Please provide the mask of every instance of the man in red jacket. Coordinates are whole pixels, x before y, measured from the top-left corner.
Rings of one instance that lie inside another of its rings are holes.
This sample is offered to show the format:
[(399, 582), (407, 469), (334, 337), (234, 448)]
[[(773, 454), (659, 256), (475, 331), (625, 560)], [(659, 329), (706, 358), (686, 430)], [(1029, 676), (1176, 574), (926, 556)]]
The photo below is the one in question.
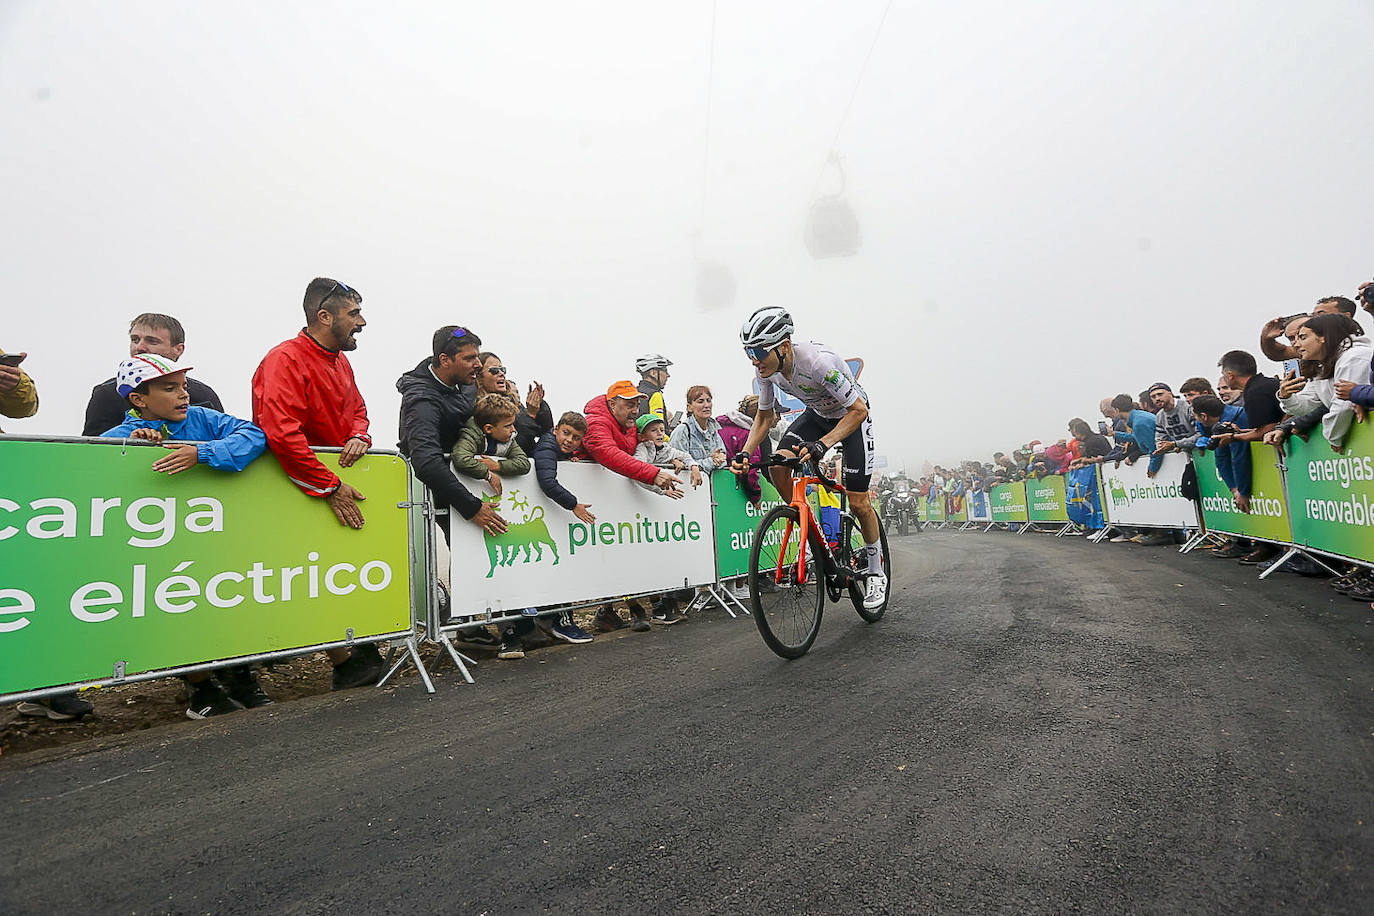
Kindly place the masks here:
[[(340, 467), (349, 467), (362, 457), (371, 444), (365, 405), (344, 351), (357, 349), (356, 336), (366, 324), (361, 313), (362, 295), (341, 282), (318, 277), (309, 283), (303, 300), (307, 325), (297, 336), (274, 347), (262, 360), (252, 380), (253, 421), (265, 432), (268, 446), (293, 482), (307, 495), (324, 499), (341, 523), (358, 530), (365, 524), (359, 504), (364, 495), (323, 465), (310, 447), (341, 447)], [(329, 650), (335, 689), (364, 685), (378, 680), (385, 664), (374, 644)]]
[[(586, 404), (584, 411), (587, 422), (587, 430), (579, 453), (620, 475), (657, 487), (667, 496), (682, 499), (681, 480), (672, 473), (633, 457), (639, 438), (635, 420), (639, 416), (644, 397), (629, 380), (618, 380), (611, 385), (604, 396), (598, 395)], [(598, 609), (593, 626), (601, 632), (611, 632), (627, 625), (609, 604)], [(628, 625), (638, 632), (650, 629), (646, 613), (634, 603), (630, 603), (632, 622)]]
[(667, 497), (682, 498), (681, 480), (671, 473), (633, 457), (639, 438), (635, 424), (643, 396), (629, 380), (619, 380), (610, 386), (605, 396), (597, 396), (587, 403), (584, 410), (587, 422), (587, 431), (580, 450), (596, 462), (622, 476), (658, 487)]

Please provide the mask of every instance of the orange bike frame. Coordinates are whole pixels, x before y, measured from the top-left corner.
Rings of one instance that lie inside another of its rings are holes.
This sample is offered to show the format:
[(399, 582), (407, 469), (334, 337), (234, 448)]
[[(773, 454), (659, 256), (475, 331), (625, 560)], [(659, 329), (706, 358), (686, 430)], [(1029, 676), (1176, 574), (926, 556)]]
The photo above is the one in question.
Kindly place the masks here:
[(781, 584), (783, 578), (784, 560), (786, 551), (795, 527), (799, 524), (800, 528), (799, 555), (797, 561), (797, 585), (806, 585), (806, 553), (809, 541), (809, 533), (814, 524), (809, 500), (807, 498), (807, 487), (813, 485), (822, 486), (819, 478), (798, 476), (793, 478), (793, 486), (790, 504), (798, 510), (799, 519), (798, 523), (788, 522), (780, 547), (778, 568), (775, 572), (775, 582)]

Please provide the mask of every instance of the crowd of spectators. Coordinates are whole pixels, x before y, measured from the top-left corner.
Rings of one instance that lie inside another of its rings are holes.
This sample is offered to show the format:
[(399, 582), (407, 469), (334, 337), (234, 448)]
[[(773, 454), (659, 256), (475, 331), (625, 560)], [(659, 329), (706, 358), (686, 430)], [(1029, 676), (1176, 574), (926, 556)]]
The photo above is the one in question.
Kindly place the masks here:
[[(685, 486), (701, 486), (703, 475), (725, 465), (728, 452), (746, 438), (758, 400), (750, 394), (732, 411), (715, 417), (712, 390), (701, 384), (686, 389), (685, 413), (670, 410), (666, 393), (672, 362), (657, 353), (636, 360), (637, 382), (618, 378), (576, 410), (564, 411), (556, 422), (542, 383), (532, 379), (522, 393), (500, 358), (469, 328), (449, 324), (432, 333), (427, 355), (395, 382), (400, 396), (399, 449), (433, 495), (438, 528), (449, 542), (455, 524), (467, 523), (495, 536), (508, 530), (499, 502), (473, 489), (480, 481), (499, 498), (505, 479), (535, 472), (536, 483), (551, 500), (585, 524), (596, 521), (591, 506), (558, 481), (562, 462), (592, 461), (667, 498), (682, 498)], [(185, 329), (175, 317), (150, 312), (130, 322), (128, 355), (112, 376), (92, 388), (81, 432), (82, 436), (138, 439), (163, 444), (149, 473), (179, 474), (200, 462), (219, 472), (239, 472), (268, 450), (306, 499), (317, 499), (341, 525), (360, 530), (365, 524), (365, 494), (339, 477), (313, 450), (339, 449), (338, 466), (350, 468), (372, 448), (368, 410), (349, 359), (367, 325), (361, 293), (340, 281), (316, 277), (303, 296), (304, 328), (266, 353), (251, 379), (252, 419), (228, 416), (214, 388), (190, 375)], [(494, 633), (483, 624), (462, 627), (458, 639), (497, 650), (498, 658), (513, 659), (555, 640), (580, 644), (594, 639), (565, 608), (532, 608)], [(189, 718), (204, 718), (272, 703), (249, 665), (231, 665), (186, 674)], [(604, 632), (678, 623), (688, 591), (657, 596), (651, 602), (626, 598), (596, 609), (593, 629)], [(333, 688), (346, 689), (378, 682), (385, 665), (375, 643), (327, 650)], [(27, 354), (0, 353), (0, 414), (19, 419), (38, 410), (37, 386), (21, 366)], [(71, 693), (19, 704), (20, 713), (60, 720), (80, 719), (94, 710), (90, 702)], [(743, 482), (750, 500), (759, 502), (757, 470)]]
[[(1144, 459), (1148, 477), (1157, 475), (1165, 455), (1174, 452), (1190, 455), (1203, 448), (1214, 451), (1218, 471), (1239, 511), (1249, 513), (1252, 478), (1250, 442), (1266, 442), (1282, 450), (1291, 435), (1306, 439), (1318, 425), (1333, 448), (1342, 451), (1353, 423), (1365, 421), (1374, 401), (1371, 379), (1374, 347), (1357, 317), (1360, 307), (1374, 317), (1374, 283), (1361, 285), (1355, 299), (1334, 295), (1319, 299), (1310, 312), (1273, 318), (1261, 327), (1259, 346), (1262, 355), (1281, 364), (1274, 375), (1264, 373), (1251, 353), (1240, 349), (1224, 352), (1216, 362), (1219, 373), (1215, 386), (1203, 375), (1188, 377), (1176, 387), (1160, 380), (1134, 395), (1123, 393), (1101, 399), (1096, 427), (1078, 416), (1067, 421), (1067, 435), (1046, 444), (1037, 439), (986, 460), (966, 460), (951, 468), (936, 466), (918, 480), (916, 489), (928, 503), (943, 498), (947, 511), (958, 511), (962, 499), (1005, 483), (1060, 474), (1095, 465), (1132, 465)], [(1265, 568), (1280, 555), (1276, 545), (1239, 538), (1223, 538), (1200, 546), (1217, 558)], [(1374, 601), (1374, 571), (1362, 564), (1348, 563), (1329, 582), (1333, 588), (1359, 601)], [(1161, 547), (1185, 542), (1185, 531), (1137, 530), (1115, 526), (1114, 541)], [(1322, 576), (1323, 567), (1299, 556), (1284, 567), (1296, 572)]]

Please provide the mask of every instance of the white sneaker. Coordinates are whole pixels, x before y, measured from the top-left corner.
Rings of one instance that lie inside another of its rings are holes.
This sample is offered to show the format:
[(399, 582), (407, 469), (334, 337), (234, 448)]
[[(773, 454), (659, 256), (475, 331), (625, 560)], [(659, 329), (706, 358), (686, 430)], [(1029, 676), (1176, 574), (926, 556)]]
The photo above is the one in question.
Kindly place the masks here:
[(728, 587), (731, 595), (735, 598), (742, 601), (750, 599), (750, 592), (747, 581), (738, 581)]
[(882, 606), (886, 599), (886, 593), (888, 581), (886, 576), (879, 574), (866, 579), (866, 588), (864, 602), (865, 609), (873, 610)]

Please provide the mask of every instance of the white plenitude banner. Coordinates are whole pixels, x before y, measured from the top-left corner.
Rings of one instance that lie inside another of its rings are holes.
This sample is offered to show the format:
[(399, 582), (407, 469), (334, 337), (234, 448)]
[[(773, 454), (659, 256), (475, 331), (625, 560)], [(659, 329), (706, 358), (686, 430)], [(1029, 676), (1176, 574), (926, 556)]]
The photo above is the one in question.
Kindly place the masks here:
[(1111, 523), (1130, 526), (1167, 528), (1198, 527), (1195, 504), (1181, 494), (1181, 478), (1188, 464), (1188, 457), (1176, 451), (1164, 455), (1160, 469), (1152, 480), (1148, 475), (1149, 457), (1142, 457), (1132, 465), (1122, 463), (1114, 467), (1110, 461), (1098, 466), (1102, 484), (1102, 506), (1106, 519)]
[[(671, 500), (593, 463), (559, 462), (558, 481), (590, 508), (597, 522), (586, 524), (545, 496), (532, 473), (504, 480), (499, 510), (509, 527), (505, 534), (492, 536), (455, 515), (451, 527), (451, 603), (453, 616), (518, 613), (520, 609), (655, 591), (715, 581), (714, 543), (709, 479), (695, 491), (684, 480), (685, 497)], [(478, 495), (492, 496), (490, 487), (465, 481)]]

